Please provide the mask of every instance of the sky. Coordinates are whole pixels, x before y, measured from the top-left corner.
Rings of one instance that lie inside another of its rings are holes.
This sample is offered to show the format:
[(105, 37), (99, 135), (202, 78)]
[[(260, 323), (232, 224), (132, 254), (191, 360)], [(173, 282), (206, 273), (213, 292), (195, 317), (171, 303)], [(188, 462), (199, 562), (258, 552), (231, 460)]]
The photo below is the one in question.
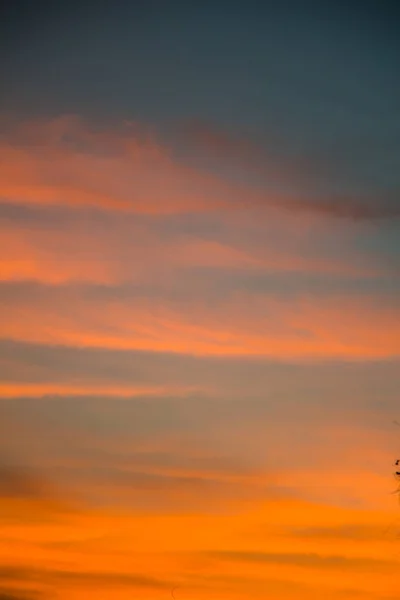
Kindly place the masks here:
[(0, 600), (248, 600), (395, 600), (398, 595), (400, 517), (393, 466), (400, 452), (400, 280), (400, 148), (399, 7), (388, 1), (177, 2), (145, 1), (58, 2), (8, 0), (0, 8)]

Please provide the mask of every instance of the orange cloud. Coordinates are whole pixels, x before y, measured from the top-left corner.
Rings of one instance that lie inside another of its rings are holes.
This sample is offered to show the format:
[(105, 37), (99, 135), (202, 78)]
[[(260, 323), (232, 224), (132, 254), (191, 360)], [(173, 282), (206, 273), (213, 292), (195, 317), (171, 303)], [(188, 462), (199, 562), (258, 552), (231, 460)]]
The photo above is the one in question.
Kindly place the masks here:
[[(329, 217), (344, 217), (372, 219), (399, 215), (396, 196), (390, 195), (375, 197), (332, 196), (329, 191), (320, 190), (321, 184), (315, 174), (315, 165), (302, 165), (300, 169), (289, 161), (275, 158), (271, 152), (266, 152), (247, 140), (236, 140), (225, 133), (203, 125), (192, 129), (188, 138), (208, 154), (235, 160), (251, 171), (258, 170), (263, 176), (264, 188), (228, 180), (204, 168), (190, 165), (188, 161), (178, 159), (178, 154), (164, 142), (160, 142), (154, 131), (145, 129), (137, 124), (123, 123), (122, 127), (108, 128), (91, 127), (76, 116), (64, 116), (52, 120), (48, 119), (14, 124), (3, 131), (0, 147), (0, 196), (12, 203), (45, 206), (64, 205), (76, 208), (97, 207), (104, 210), (151, 214), (167, 214), (255, 208), (276, 207), (295, 213), (299, 211)], [(271, 180), (284, 188), (289, 180), (296, 191), (283, 189), (280, 193), (270, 192)]]
[[(174, 238), (158, 230), (163, 226), (159, 221), (143, 223), (117, 216), (100, 219), (97, 213), (51, 215), (50, 224), (46, 228), (46, 214), (34, 213), (37, 222), (30, 223), (28, 214), (26, 220), (14, 221), (5, 220), (1, 230), (6, 250), (1, 263), (2, 279), (47, 279), (55, 283), (71, 280), (108, 282), (143, 279), (147, 271), (165, 269), (171, 270), (180, 266), (259, 266), (261, 261), (245, 252), (218, 241), (208, 241), (178, 232)], [(45, 221), (40, 226), (40, 216)]]
[(108, 299), (73, 287), (56, 288), (32, 286), (28, 296), (20, 292), (25, 288), (10, 288), (2, 309), (3, 321), (0, 327), (0, 336), (14, 340), (64, 345), (174, 352), (202, 355), (256, 355), (287, 359), (291, 357), (310, 358), (338, 357), (353, 358), (385, 358), (398, 356), (400, 335), (397, 307), (389, 299), (383, 304), (369, 298), (299, 296), (292, 299), (276, 299), (270, 296), (238, 292), (229, 300), (223, 299), (210, 306), (206, 302), (192, 298), (185, 303), (162, 297), (153, 298), (139, 293), (126, 298), (115, 295)]
[(189, 240), (182, 235), (175, 239), (164, 240), (150, 227), (146, 229), (133, 223), (128, 230), (122, 221), (96, 224), (91, 223), (87, 217), (85, 222), (72, 222), (69, 227), (58, 224), (57, 228), (51, 231), (26, 225), (13, 227), (8, 224), (0, 229), (6, 250), (0, 260), (0, 279), (4, 281), (33, 280), (57, 284), (70, 281), (108, 284), (126, 281), (141, 282), (162, 277), (163, 273), (170, 273), (179, 268), (203, 266), (245, 268), (260, 268), (262, 261), (241, 249), (236, 249), (217, 241), (208, 241), (194, 238)]
[(121, 386), (105, 382), (95, 385), (91, 384), (79, 385), (75, 385), (61, 382), (55, 383), (10, 383), (0, 382), (0, 398), (16, 398), (20, 397), (41, 398), (47, 396), (81, 396), (94, 395), (116, 397), (124, 397), (131, 398), (135, 396), (157, 396), (161, 394), (170, 394), (177, 395), (192, 393), (196, 388), (163, 385), (155, 386), (148, 385), (138, 386), (131, 385)]
[[(57, 284), (68, 282), (80, 282), (112, 284), (128, 281), (139, 283), (173, 281), (183, 269), (207, 268), (218, 269), (231, 269), (237, 271), (246, 269), (257, 276), (278, 273), (298, 273), (331, 274), (337, 276), (356, 276), (368, 278), (393, 273), (386, 264), (371, 264), (367, 257), (352, 255), (346, 259), (312, 254), (307, 235), (299, 236), (297, 253), (291, 244), (287, 247), (265, 241), (261, 247), (251, 242), (251, 228), (248, 234), (248, 241), (230, 239), (240, 227), (245, 231), (244, 224), (234, 224), (225, 238), (204, 239), (202, 234), (186, 234), (182, 224), (173, 237), (168, 232), (168, 224), (160, 220), (143, 223), (117, 216), (100, 219), (98, 213), (66, 214), (39, 213), (23, 215), (19, 220), (6, 219), (0, 220), (0, 233), (5, 248), (0, 258), (0, 281), (18, 281), (29, 280)], [(289, 235), (292, 240), (294, 234), (281, 224), (282, 237)]]
[(175, 161), (168, 150), (155, 141), (154, 136), (141, 132), (138, 127), (127, 126), (122, 132), (110, 130), (102, 131), (91, 129), (75, 117), (65, 117), (50, 121), (25, 123), (4, 136), (0, 149), (0, 195), (17, 204), (66, 205), (73, 207), (94, 206), (109, 210), (166, 214), (178, 212), (212, 210), (223, 206), (227, 207), (238, 194), (234, 187), (209, 174), (202, 173)]

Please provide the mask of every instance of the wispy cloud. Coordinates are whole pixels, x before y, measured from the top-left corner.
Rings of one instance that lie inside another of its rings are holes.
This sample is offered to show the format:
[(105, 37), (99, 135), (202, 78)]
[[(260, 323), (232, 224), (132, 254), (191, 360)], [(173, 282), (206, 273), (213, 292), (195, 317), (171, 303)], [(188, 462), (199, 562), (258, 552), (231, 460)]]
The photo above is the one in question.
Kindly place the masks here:
[(77, 118), (72, 116), (49, 121), (27, 123), (4, 135), (0, 149), (1, 164), (0, 175), (0, 196), (18, 204), (67, 205), (75, 207), (94, 206), (109, 210), (144, 213), (170, 213), (214, 209), (228, 204), (228, 194), (234, 189), (214, 176), (204, 174), (175, 162), (167, 149), (141, 128), (127, 124), (124, 131), (92, 129)]
[[(194, 151), (194, 156), (199, 153), (218, 160), (223, 165), (240, 166), (246, 175), (238, 182), (222, 169), (211, 169), (200, 161), (184, 159), (155, 133), (137, 124), (124, 123), (120, 128), (96, 128), (85, 123), (74, 115), (51, 120), (25, 122), (3, 132), (0, 147), (0, 196), (16, 204), (87, 206), (126, 212), (160, 214), (213, 211), (219, 209), (232, 211), (244, 207), (277, 207), (287, 211), (316, 213), (333, 217), (367, 220), (394, 218), (399, 216), (399, 190), (391, 188), (374, 191), (344, 191), (332, 192), (332, 178), (328, 168), (321, 166), (317, 157), (299, 166), (299, 160), (277, 153), (276, 149), (267, 150), (250, 139), (238, 137), (208, 124), (192, 124), (184, 127), (184, 139)], [(252, 181), (251, 176), (255, 171), (257, 180)]]
[(3, 463), (0, 467), (0, 496), (4, 497), (19, 498), (17, 497), (28, 498), (40, 498), (47, 497), (49, 493), (47, 487), (42, 480), (35, 476), (28, 470), (22, 467), (8, 465)]
[(25, 592), (17, 590), (10, 588), (9, 589), (2, 587), (0, 590), (0, 600), (38, 600), (45, 597), (42, 594), (34, 592)]
[(203, 297), (187, 294), (181, 299), (179, 295), (147, 294), (145, 288), (134, 290), (129, 294), (112, 294), (110, 298), (95, 288), (74, 286), (56, 287), (34, 284), (9, 284), (1, 284), (3, 322), (0, 329), (0, 337), (20, 341), (93, 347), (187, 353), (202, 355), (245, 355), (289, 358), (296, 357), (339, 357), (358, 358), (397, 357), (399, 352), (399, 338), (396, 299), (392, 295), (358, 298), (344, 295), (319, 297), (306, 294), (296, 297), (278, 298), (269, 294), (240, 291), (230, 297), (212, 298), (212, 306), (207, 297), (207, 287), (203, 288)]
[[(267, 192), (257, 200), (262, 205), (276, 205), (287, 210), (316, 212), (338, 218), (347, 218), (357, 220), (374, 220), (395, 218), (400, 215), (399, 188), (376, 191), (343, 192), (346, 184), (342, 183), (342, 191), (332, 195), (330, 188), (337, 186), (341, 175), (337, 165), (337, 157), (332, 155), (333, 164), (329, 164), (329, 158), (315, 155), (311, 158), (295, 156), (291, 157), (289, 152), (270, 143), (252, 139), (250, 136), (236, 135), (213, 124), (193, 120), (182, 127), (182, 140), (193, 157), (192, 161), (206, 168), (220, 169), (224, 173), (224, 166), (242, 170), (242, 179), (254, 172), (257, 176), (256, 182), (258, 188), (265, 186)], [(356, 149), (358, 153), (365, 152), (365, 143)], [(351, 161), (354, 156), (347, 156), (347, 161)]]
[(353, 557), (337, 555), (324, 555), (313, 553), (278, 553), (229, 551), (211, 552), (211, 556), (217, 559), (230, 561), (263, 563), (291, 565), (301, 567), (312, 568), (316, 567), (326, 569), (358, 569), (363, 571), (367, 571), (371, 569), (380, 571), (391, 570), (399, 562), (365, 557)]
[[(69, 570), (43, 569), (33, 568), (29, 566), (8, 566), (4, 567), (0, 567), (0, 581), (5, 582), (13, 582), (26, 585), (33, 583), (40, 586), (44, 591), (50, 587), (56, 590), (60, 586), (72, 588), (72, 591), (82, 588), (95, 591), (100, 589), (116, 590), (122, 587), (131, 590), (149, 589), (154, 590), (166, 590), (171, 589), (172, 582), (162, 580), (155, 578), (133, 573), (118, 572), (90, 571), (79, 570), (73, 571)], [(10, 590), (10, 595), (6, 595), (5, 598), (15, 599), (36, 598), (36, 594), (31, 596), (26, 596), (23, 591), (21, 595), (16, 590), (15, 594)], [(48, 593), (43, 593), (43, 597), (48, 597)]]

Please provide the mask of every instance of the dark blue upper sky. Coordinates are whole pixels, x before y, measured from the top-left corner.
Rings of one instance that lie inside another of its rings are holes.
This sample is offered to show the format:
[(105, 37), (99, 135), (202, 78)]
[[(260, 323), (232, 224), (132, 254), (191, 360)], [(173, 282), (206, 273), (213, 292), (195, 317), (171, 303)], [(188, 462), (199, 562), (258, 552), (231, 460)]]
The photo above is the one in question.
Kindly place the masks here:
[(373, 192), (396, 203), (400, 181), (398, 160), (400, 147), (400, 79), (398, 73), (399, 42), (396, 33), (399, 12), (394, 3), (384, 2), (192, 2), (194, 3), (149, 1), (144, 2), (42, 3), (15, 2), (3, 10), (3, 87), (0, 99), (0, 109), (24, 115), (76, 113), (90, 119), (132, 119), (153, 124), (161, 129), (191, 119), (198, 119), (229, 130), (235, 135), (244, 134), (293, 162), (308, 160), (317, 165), (329, 179), (332, 191)]

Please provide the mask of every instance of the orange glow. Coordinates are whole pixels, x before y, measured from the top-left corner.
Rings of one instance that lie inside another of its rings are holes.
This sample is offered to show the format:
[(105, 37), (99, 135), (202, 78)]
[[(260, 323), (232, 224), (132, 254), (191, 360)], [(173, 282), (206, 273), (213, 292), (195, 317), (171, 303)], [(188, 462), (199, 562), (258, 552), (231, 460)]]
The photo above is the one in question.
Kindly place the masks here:
[[(257, 599), (273, 592), (276, 599), (306, 598), (310, 590), (324, 589), (328, 598), (350, 598), (352, 593), (395, 593), (395, 583), (389, 575), (399, 564), (398, 558), (394, 557), (392, 545), (381, 532), (385, 527), (385, 514), (374, 511), (360, 513), (355, 510), (341, 510), (294, 501), (278, 501), (230, 516), (163, 516), (128, 513), (93, 512), (66, 516), (53, 523), (28, 524), (19, 530), (15, 525), (4, 526), (0, 552), (3, 564), (8, 564), (10, 540), (26, 572), (26, 580), (40, 581), (45, 585), (62, 585), (61, 598), (71, 597), (82, 599), (102, 589), (123, 599), (139, 592), (141, 597), (162, 598), (173, 587), (181, 588), (180, 593), (194, 599), (213, 598), (245, 598), (249, 588)], [(310, 526), (311, 521), (315, 528), (329, 526), (326, 531), (327, 538), (308, 538), (297, 532)], [(367, 547), (363, 538), (351, 535), (352, 530), (368, 533), (375, 530), (375, 542)], [(328, 536), (337, 528), (337, 540)]]
[[(119, 130), (92, 128), (73, 116), (22, 124), (0, 142), (0, 234), (4, 248), (0, 257), (1, 345), (0, 427), (0, 599), (56, 598), (60, 600), (164, 600), (174, 591), (175, 600), (355, 600), (394, 600), (398, 592), (395, 577), (400, 561), (395, 542), (397, 508), (389, 469), (398, 440), (387, 442), (386, 416), (397, 407), (395, 367), (400, 354), (400, 316), (389, 281), (397, 266), (371, 250), (372, 225), (337, 224), (330, 211), (309, 213), (306, 206), (285, 200), (281, 206), (265, 192), (179, 161), (172, 150), (137, 124), (126, 124)], [(195, 131), (192, 142), (219, 157), (233, 157), (242, 165), (263, 168), (267, 158), (256, 148), (212, 131)], [(290, 172), (284, 164), (269, 169), (280, 178)]]

